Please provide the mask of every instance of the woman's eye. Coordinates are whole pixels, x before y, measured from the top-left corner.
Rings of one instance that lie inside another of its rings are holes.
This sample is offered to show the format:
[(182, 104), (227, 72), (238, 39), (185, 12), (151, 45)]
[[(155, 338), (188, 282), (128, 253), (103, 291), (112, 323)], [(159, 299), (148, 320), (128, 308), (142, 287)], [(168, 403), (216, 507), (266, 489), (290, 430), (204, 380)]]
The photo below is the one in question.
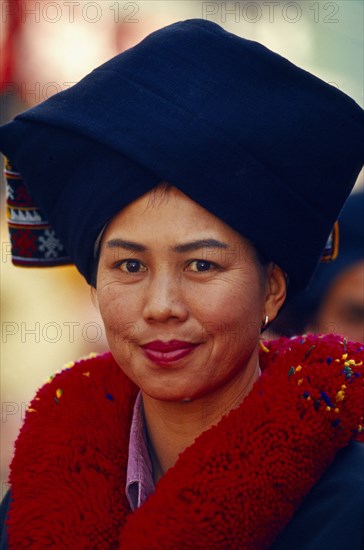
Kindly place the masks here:
[(121, 262), (120, 262), (117, 267), (122, 271), (126, 273), (138, 273), (146, 271), (147, 269), (140, 261), (136, 260), (125, 260)]
[(191, 271), (196, 272), (200, 272), (209, 271), (216, 267), (214, 263), (204, 260), (193, 260), (188, 266), (188, 270)]

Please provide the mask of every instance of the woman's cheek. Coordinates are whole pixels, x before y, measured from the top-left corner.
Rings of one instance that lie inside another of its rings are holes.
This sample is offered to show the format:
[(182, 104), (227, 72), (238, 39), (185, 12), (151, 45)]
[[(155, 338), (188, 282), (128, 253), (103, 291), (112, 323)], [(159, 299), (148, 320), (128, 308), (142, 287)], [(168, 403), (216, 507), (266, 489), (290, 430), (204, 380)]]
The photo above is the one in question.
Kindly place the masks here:
[(114, 288), (106, 290), (99, 299), (99, 303), (100, 313), (104, 323), (108, 341), (111, 348), (122, 343), (131, 343), (137, 337), (138, 331), (138, 316), (136, 304), (137, 300), (133, 299), (128, 293), (123, 293)]

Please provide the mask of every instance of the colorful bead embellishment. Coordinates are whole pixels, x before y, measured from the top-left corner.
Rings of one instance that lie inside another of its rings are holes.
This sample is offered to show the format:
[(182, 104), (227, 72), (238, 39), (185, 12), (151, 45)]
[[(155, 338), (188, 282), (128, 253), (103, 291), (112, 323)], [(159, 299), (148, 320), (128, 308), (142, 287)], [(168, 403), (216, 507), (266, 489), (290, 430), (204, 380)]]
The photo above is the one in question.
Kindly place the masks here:
[(54, 398), (55, 402), (58, 404), (60, 403), (60, 399), (63, 394), (63, 390), (60, 388), (59, 387), (56, 391), (56, 396)]

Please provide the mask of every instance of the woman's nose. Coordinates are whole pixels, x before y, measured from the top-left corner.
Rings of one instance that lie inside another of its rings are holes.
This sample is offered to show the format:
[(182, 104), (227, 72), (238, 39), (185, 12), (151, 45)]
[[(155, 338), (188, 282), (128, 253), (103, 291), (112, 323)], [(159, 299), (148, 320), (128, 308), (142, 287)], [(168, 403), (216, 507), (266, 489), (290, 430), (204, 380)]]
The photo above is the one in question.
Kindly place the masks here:
[(181, 284), (178, 278), (168, 275), (160, 276), (156, 275), (145, 289), (144, 306), (143, 316), (146, 321), (151, 322), (165, 322), (173, 319), (177, 321), (182, 322), (186, 320), (188, 316), (188, 309), (183, 299)]

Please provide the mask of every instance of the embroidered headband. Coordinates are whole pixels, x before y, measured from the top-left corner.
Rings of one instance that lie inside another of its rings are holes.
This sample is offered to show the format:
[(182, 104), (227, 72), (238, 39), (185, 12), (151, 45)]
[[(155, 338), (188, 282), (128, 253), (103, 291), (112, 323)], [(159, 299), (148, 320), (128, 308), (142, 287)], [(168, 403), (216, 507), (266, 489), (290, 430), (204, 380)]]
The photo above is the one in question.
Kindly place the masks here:
[(206, 20), (196, 19), (174, 24), (154, 32), (137, 45), (100, 66), (77, 84), (18, 116), (0, 129), (0, 148), (22, 175), (26, 188), (63, 243), (64, 251), (57, 249), (61, 257), (66, 252), (89, 283), (92, 277), (95, 242), (103, 227), (125, 206), (150, 190), (161, 181), (167, 181), (248, 239), (266, 256), (282, 268), (289, 275), (291, 296), (307, 285), (321, 256), (331, 230), (363, 164), (364, 111), (349, 97), (256, 42), (243, 39)]
[(33, 204), (31, 198), (19, 172), (15, 171), (10, 162), (6, 159), (4, 171), (7, 185), (7, 216), (11, 247), (12, 263), (17, 266), (36, 267), (48, 267), (69, 264), (73, 262), (67, 254), (61, 241), (38, 207)]

